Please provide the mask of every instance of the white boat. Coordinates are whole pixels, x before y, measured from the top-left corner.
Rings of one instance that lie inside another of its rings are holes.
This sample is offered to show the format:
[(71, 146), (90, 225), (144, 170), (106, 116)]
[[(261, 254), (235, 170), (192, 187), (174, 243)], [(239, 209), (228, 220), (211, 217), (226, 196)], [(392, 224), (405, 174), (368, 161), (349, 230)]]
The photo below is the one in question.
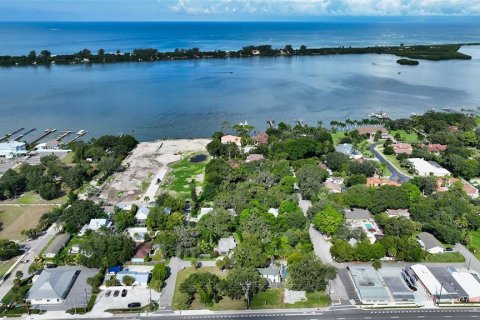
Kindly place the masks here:
[(77, 135), (80, 135), (78, 136), (83, 135), (87, 133), (85, 130), (81, 130), (79, 131), (78, 131)]

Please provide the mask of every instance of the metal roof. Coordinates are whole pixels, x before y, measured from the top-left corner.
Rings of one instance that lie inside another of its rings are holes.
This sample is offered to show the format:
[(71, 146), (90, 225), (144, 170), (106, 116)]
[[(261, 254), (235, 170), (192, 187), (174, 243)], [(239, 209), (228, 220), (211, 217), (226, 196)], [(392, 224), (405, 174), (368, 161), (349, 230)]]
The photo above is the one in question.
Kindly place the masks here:
[(28, 294), (27, 299), (32, 300), (48, 300), (65, 299), (68, 294), (80, 271), (75, 269), (50, 269), (48, 270), (43, 270), (30, 289)]

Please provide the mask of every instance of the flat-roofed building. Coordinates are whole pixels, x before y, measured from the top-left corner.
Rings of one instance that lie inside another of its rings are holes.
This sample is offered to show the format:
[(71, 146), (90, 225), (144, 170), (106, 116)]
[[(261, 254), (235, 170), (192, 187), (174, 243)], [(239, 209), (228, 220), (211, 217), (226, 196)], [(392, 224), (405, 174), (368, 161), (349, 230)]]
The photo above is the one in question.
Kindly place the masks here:
[(5, 143), (0, 143), (0, 157), (4, 157), (9, 158), (21, 155), (25, 155), (27, 152), (26, 148), (26, 144), (23, 142), (14, 141), (10, 141)]
[(414, 167), (419, 175), (422, 176), (448, 176), (451, 174), (449, 171), (442, 167), (437, 163), (433, 161), (425, 161), (424, 159), (418, 158), (410, 158), (409, 161)]
[(367, 266), (351, 266), (346, 269), (348, 269), (353, 280), (356, 290), (361, 302), (364, 304), (388, 304), (390, 300), (390, 297), (387, 289), (382, 282), (378, 274), (373, 267)]
[(462, 288), (466, 293), (468, 297), (468, 302), (480, 302), (480, 282), (478, 278), (474, 275), (470, 273), (466, 272), (452, 272), (452, 276)]

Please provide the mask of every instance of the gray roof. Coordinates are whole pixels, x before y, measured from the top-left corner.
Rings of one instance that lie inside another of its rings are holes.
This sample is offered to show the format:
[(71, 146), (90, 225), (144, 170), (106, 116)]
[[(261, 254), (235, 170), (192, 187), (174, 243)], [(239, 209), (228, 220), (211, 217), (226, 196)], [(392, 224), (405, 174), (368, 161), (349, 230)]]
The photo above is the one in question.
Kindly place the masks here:
[(69, 269), (53, 269), (43, 270), (32, 286), (28, 293), (27, 299), (32, 300), (47, 300), (65, 299), (74, 283), (80, 271), (78, 270), (67, 268)]
[(401, 217), (410, 218), (410, 213), (408, 209), (387, 209), (387, 214), (390, 216), (394, 216)]
[(70, 239), (70, 235), (66, 234), (59, 234), (61, 235), (57, 235), (44, 252), (43, 255), (46, 255), (51, 254), (55, 255), (61, 251), (63, 249)]
[(387, 290), (382, 283), (376, 271), (372, 267), (368, 266), (350, 266), (349, 270), (353, 279), (359, 294), (362, 301), (389, 301), (389, 295)]
[(267, 268), (257, 268), (258, 272), (263, 276), (279, 276), (281, 275), (281, 271), (280, 268), (274, 265)]
[(411, 289), (408, 288), (402, 278), (398, 276), (392, 277), (385, 277), (384, 275), (383, 279), (393, 296), (396, 301), (414, 301), (415, 297)]
[(359, 219), (357, 220), (368, 219), (372, 217), (372, 216), (369, 210), (361, 209), (357, 208), (353, 208), (348, 210), (348, 209), (344, 211), (345, 217), (347, 219)]
[(426, 250), (429, 250), (436, 247), (443, 247), (441, 242), (435, 238), (432, 234), (426, 232), (422, 232), (418, 234), (417, 238), (422, 241)]
[(444, 291), (450, 294), (445, 295), (445, 298), (451, 298), (455, 299), (457, 298), (468, 297), (468, 295), (452, 275), (452, 272), (455, 272), (457, 270), (453, 267), (427, 267), (430, 271), (441, 284)]
[(227, 238), (221, 238), (218, 243), (218, 245), (217, 247), (219, 252), (228, 252), (236, 247), (236, 243), (234, 238), (233, 237), (229, 237)]

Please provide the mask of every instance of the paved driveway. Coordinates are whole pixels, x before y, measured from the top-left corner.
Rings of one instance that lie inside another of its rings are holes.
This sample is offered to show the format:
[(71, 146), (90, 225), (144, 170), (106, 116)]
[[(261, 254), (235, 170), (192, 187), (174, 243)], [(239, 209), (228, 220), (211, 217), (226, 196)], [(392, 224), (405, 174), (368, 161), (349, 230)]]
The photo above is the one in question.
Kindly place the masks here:
[[(132, 287), (120, 286), (112, 287), (102, 291), (98, 296), (97, 301), (92, 310), (94, 312), (100, 312), (104, 311), (108, 309), (123, 309), (128, 308), (128, 304), (134, 302), (140, 302), (142, 306), (144, 306), (150, 303), (150, 296), (152, 301), (156, 301), (160, 298), (160, 294), (155, 291), (145, 287), (136, 286)], [(127, 295), (124, 297), (120, 296), (123, 289), (127, 289)], [(119, 291), (119, 295), (116, 297), (112, 296), (117, 289)], [(106, 294), (109, 290), (111, 292), (109, 297), (106, 296)]]
[(187, 261), (184, 261), (174, 256), (170, 261), (168, 266), (170, 269), (170, 276), (166, 281), (166, 285), (162, 295), (160, 298), (159, 305), (160, 307), (171, 308), (173, 303), (173, 296), (174, 294), (177, 275), (182, 268), (191, 266), (191, 263)]

